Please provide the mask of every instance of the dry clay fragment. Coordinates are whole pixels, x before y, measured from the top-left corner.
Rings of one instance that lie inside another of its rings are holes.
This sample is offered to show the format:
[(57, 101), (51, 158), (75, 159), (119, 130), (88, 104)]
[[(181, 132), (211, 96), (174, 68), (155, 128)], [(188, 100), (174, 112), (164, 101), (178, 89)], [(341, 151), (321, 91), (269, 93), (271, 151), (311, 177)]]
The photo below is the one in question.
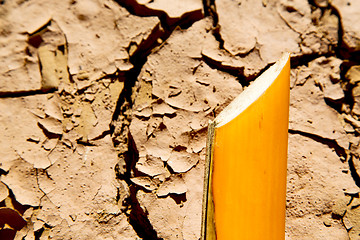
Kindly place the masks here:
[(49, 151), (55, 148), (59, 140), (56, 138), (49, 138), (51, 139), (46, 139), (42, 146), (45, 150)]
[(60, 107), (61, 100), (59, 99), (58, 95), (55, 95), (49, 99), (45, 105), (45, 111), (46, 115), (47, 115), (56, 119), (60, 121), (64, 120), (63, 119), (62, 113)]
[(60, 81), (60, 80), (57, 75), (57, 69), (56, 56), (54, 52), (52, 51), (45, 45), (46, 46), (40, 46), (38, 50), (39, 60), (41, 64), (41, 75), (42, 73), (41, 89), (46, 90), (53, 89), (57, 89), (59, 85)]
[[(344, 190), (352, 189), (356, 186), (350, 174), (342, 172), (344, 165), (334, 151), (320, 143), (309, 138), (294, 134), (290, 134), (289, 137), (288, 173), (286, 213), (286, 229), (289, 239), (321, 239), (325, 236), (333, 236), (328, 239), (346, 239), (347, 233), (340, 221), (333, 221), (330, 228), (325, 226), (319, 216), (325, 215), (334, 210), (333, 206), (336, 201), (344, 196)], [(326, 166), (326, 170), (324, 173), (324, 166)], [(306, 219), (306, 221), (301, 220)]]
[(153, 177), (162, 174), (167, 174), (168, 172), (164, 166), (164, 162), (161, 159), (161, 158), (154, 157), (150, 155), (146, 155), (146, 157), (140, 157), (139, 161), (136, 164), (136, 169), (141, 172), (147, 175)]
[(182, 174), (183, 179), (187, 187), (186, 196), (187, 201), (182, 208), (186, 207), (186, 213), (185, 218), (183, 222), (183, 239), (197, 239), (200, 237), (202, 204), (198, 204), (202, 201), (203, 189), (202, 183), (204, 178), (205, 156), (198, 165), (185, 174)]
[[(67, 37), (68, 44), (69, 64), (69, 71), (76, 80), (78, 72), (84, 71), (88, 72), (88, 76), (90, 81), (98, 79), (106, 74), (111, 74), (117, 71), (117, 68), (127, 70), (132, 66), (128, 63), (129, 57), (127, 50), (130, 42), (134, 42), (135, 49), (152, 34), (152, 30), (158, 27), (159, 21), (157, 17), (151, 17), (143, 18), (133, 15), (114, 1), (95, 1), (86, 0), (69, 3), (54, 3), (51, 7), (58, 10), (52, 15)], [(61, 14), (64, 12), (68, 14)]]
[[(13, 11), (8, 11), (7, 6), (2, 6), (2, 11), (1, 15), (3, 20), (1, 26), (1, 28), (8, 34), (2, 35), (0, 42), (0, 47), (2, 50), (0, 53), (0, 63), (1, 61), (0, 72), (1, 79), (0, 88), (0, 92), (9, 92), (39, 90), (41, 86), (41, 79), (37, 57), (31, 57), (26, 54), (26, 47), (28, 46), (26, 33), (19, 28), (19, 24), (15, 23), (14, 18)], [(15, 78), (18, 81), (14, 81)]]
[[(218, 66), (219, 66), (220, 69), (225, 69), (230, 70), (234, 72), (238, 72), (240, 74), (244, 72), (245, 77), (247, 75), (245, 74), (244, 70), (247, 64), (246, 63), (247, 59), (244, 61), (241, 57), (237, 56), (233, 56), (227, 52), (219, 49), (215, 39), (216, 38), (208, 37), (206, 42), (205, 45), (202, 50), (202, 54), (205, 60), (207, 59)], [(207, 83), (202, 83), (205, 84)]]
[[(24, 91), (39, 90), (41, 87), (41, 78), (38, 61), (36, 58), (29, 58), (26, 56), (25, 49), (27, 45), (26, 38), (24, 34), (17, 33), (13, 33), (7, 38), (2, 37), (0, 41), (0, 45), (2, 50), (0, 54), (0, 60), (2, 63), (0, 67), (0, 75), (2, 80), (0, 84), (0, 92), (9, 92)], [(18, 81), (14, 81), (15, 78)]]
[(175, 113), (176, 111), (175, 109), (171, 107), (167, 104), (164, 102), (162, 102), (158, 104), (154, 104), (152, 105), (153, 109), (153, 114), (163, 115), (168, 114), (170, 115)]
[(328, 0), (316, 0), (313, 2), (317, 5), (316, 6), (324, 8), (328, 6), (329, 2), (328, 4)]
[(177, 152), (179, 151), (172, 151), (172, 152), (169, 159), (167, 163), (175, 173), (183, 173), (188, 171), (193, 167), (199, 162), (199, 156), (196, 154), (190, 153), (183, 151)]
[[(175, 108), (196, 112), (206, 112), (208, 113), (218, 105), (226, 105), (226, 103), (231, 97), (240, 93), (242, 89), (240, 84), (234, 80), (234, 78), (229, 75), (210, 68), (207, 64), (188, 59), (188, 61), (186, 65), (179, 67), (179, 72), (175, 71), (170, 71), (165, 75), (167, 69), (159, 69), (158, 71), (161, 75), (165, 74), (164, 79), (154, 79), (154, 88), (153, 86), (154, 95), (164, 98), (166, 103)], [(166, 57), (165, 55), (167, 53), (164, 48), (163, 58), (165, 58), (171, 54), (175, 54), (169, 51)], [(173, 77), (171, 82), (167, 79), (170, 75)], [(173, 40), (175, 44), (180, 40), (176, 38)], [(190, 72), (192, 68), (196, 69), (195, 73)], [(173, 64), (182, 64), (175, 61)], [(179, 74), (181, 69), (184, 73)], [(181, 68), (188, 66), (182, 70)]]
[[(180, 135), (184, 133), (191, 132), (192, 128), (191, 130), (190, 124), (192, 120), (191, 117), (197, 118), (198, 117), (193, 115), (195, 114), (192, 112), (187, 111), (183, 110), (178, 110), (176, 113), (176, 117), (163, 116), (163, 121), (165, 126), (166, 126), (170, 133), (174, 138), (176, 143), (178, 143), (180, 139), (179, 138)], [(200, 115), (205, 118), (205, 116), (201, 114), (197, 114)], [(187, 138), (186, 141), (188, 141)]]
[(203, 48), (202, 53), (205, 61), (213, 64), (226, 71), (230, 71), (238, 75), (242, 75), (250, 80), (255, 78), (259, 74), (261, 70), (265, 68), (268, 63), (263, 61), (260, 55), (258, 50), (250, 51), (245, 57), (239, 56), (234, 56), (227, 51), (219, 49), (215, 39), (208, 38)]
[(37, 211), (35, 215), (37, 221), (33, 221), (34, 223), (34, 227), (35, 229), (36, 225), (41, 225), (45, 223), (51, 227), (54, 227), (60, 224), (62, 220), (61, 215), (59, 209), (58, 210), (46, 195), (44, 198), (42, 198), (41, 210)]
[(355, 85), (359, 82), (360, 82), (360, 65), (354, 65), (356, 66), (352, 66), (347, 72), (345, 76), (347, 80), (348, 79), (350, 83), (350, 84)]
[(259, 47), (261, 58), (267, 63), (276, 61), (281, 55), (282, 51), (299, 52), (298, 42), (300, 42), (299, 35), (289, 28), (279, 15), (277, 11), (276, 3), (269, 3), (265, 8), (261, 0), (243, 2), (238, 0), (236, 1), (225, 0), (217, 2), (216, 6), (219, 17), (219, 23), (221, 27), (221, 35), (224, 40), (224, 47), (233, 55), (246, 54), (255, 48)]
[(343, 216), (343, 221), (346, 228), (349, 231), (350, 239), (358, 239), (358, 237), (360, 233), (360, 202), (359, 198), (354, 198), (347, 208), (347, 210), (344, 217)]
[(138, 177), (134, 177), (129, 179), (135, 184), (144, 188), (149, 191), (152, 191), (156, 189), (157, 185), (152, 181), (150, 177), (146, 176), (142, 176)]
[(340, 85), (341, 84), (327, 84), (329, 85), (324, 85), (324, 90), (323, 88), (324, 93), (324, 97), (333, 101), (336, 102), (343, 100), (345, 96), (344, 92)]
[[(312, 73), (305, 81), (302, 79), (298, 79), (294, 82), (304, 82), (303, 85), (296, 85), (292, 90), (290, 98), (290, 111), (289, 128), (291, 129), (309, 133), (320, 136), (324, 138), (336, 140), (339, 145), (346, 149), (348, 148), (348, 138), (340, 122), (338, 113), (327, 105), (324, 100), (324, 95), (316, 84), (321, 79), (327, 77), (327, 73), (330, 71), (328, 63), (322, 63), (321, 58), (309, 63), (309, 68)], [(303, 75), (299, 75), (296, 77), (300, 77)]]
[(338, 17), (333, 14), (330, 10), (324, 10), (322, 14), (319, 8), (314, 11), (307, 2), (297, 0), (295, 1), (289, 1), (283, 0), (278, 10), (278, 12), (282, 18), (290, 28), (300, 34), (301, 41), (300, 46), (302, 54), (312, 54), (316, 53), (323, 54), (334, 50), (335, 47), (338, 42)]
[(336, 200), (334, 206), (332, 208), (332, 213), (338, 216), (343, 217), (346, 212), (348, 203), (349, 203), (350, 199), (349, 197), (344, 197)]
[(29, 96), (22, 98), (5, 98), (0, 100), (0, 110), (2, 114), (0, 114), (0, 128), (3, 136), (0, 139), (0, 148), (1, 168), (7, 171), (12, 164), (11, 161), (12, 161), (20, 157), (24, 160), (34, 165), (35, 168), (46, 168), (50, 163), (46, 156), (48, 153), (42, 148), (41, 144), (45, 139), (44, 131), (46, 130), (38, 124), (39, 118), (32, 113), (35, 107), (42, 108), (47, 101), (47, 95), (40, 94), (40, 95)]
[(351, 164), (350, 162), (349, 164), (353, 165), (351, 166), (355, 172), (354, 174), (357, 174), (355, 175), (360, 176), (360, 161), (358, 157), (354, 156), (353, 157), (351, 160)]
[[(38, 185), (46, 194), (47, 199), (43, 198), (41, 202), (42, 212), (41, 219), (63, 230), (67, 229), (74, 233), (73, 237), (81, 239), (81, 237), (75, 234), (76, 229), (83, 229), (85, 233), (101, 234), (102, 231), (107, 232), (107, 237), (110, 233), (109, 229), (114, 227), (109, 219), (108, 224), (99, 228), (99, 223), (89, 215), (96, 217), (102, 221), (108, 217), (116, 221), (122, 219), (123, 216), (115, 217), (119, 215), (119, 209), (118, 204), (115, 198), (118, 188), (122, 198), (125, 194), (115, 182), (115, 174), (114, 167), (118, 160), (117, 155), (113, 147), (111, 139), (108, 135), (103, 138), (96, 141), (97, 146), (83, 146), (83, 152), (81, 156), (78, 152), (65, 147), (63, 154), (59, 153), (59, 158), (56, 164), (51, 165), (45, 172), (38, 173)], [(62, 229), (60, 226), (63, 218), (69, 221), (66, 228)], [(56, 231), (52, 227), (51, 234), (56, 234)], [(124, 226), (117, 226), (116, 230)], [(58, 150), (57, 146), (53, 151)], [(99, 217), (104, 216), (104, 218)]]
[(360, 85), (356, 85), (352, 90), (352, 96), (354, 99), (354, 103), (352, 109), (352, 113), (357, 114), (355, 115), (360, 115)]
[[(100, 136), (105, 132), (109, 130), (109, 126), (112, 120), (112, 116), (115, 109), (118, 98), (124, 86), (124, 82), (118, 81), (110, 80), (106, 83), (105, 79), (98, 81), (93, 81), (81, 80), (77, 79), (77, 87), (81, 86), (84, 87), (84, 94), (81, 90), (72, 101), (67, 106), (63, 105), (62, 108), (64, 112), (65, 119), (64, 124), (66, 131), (71, 131), (74, 127), (76, 132), (82, 136), (83, 141), (92, 140)], [(87, 78), (88, 76), (83, 71), (82, 77)], [(67, 101), (66, 96), (62, 95), (62, 100)], [(71, 88), (76, 91), (76, 89), (73, 85)], [(90, 95), (90, 98), (86, 97)], [(82, 83), (87, 83), (83, 85)]]
[(34, 168), (44, 169), (50, 166), (52, 162), (50, 160), (48, 157), (48, 151), (53, 149), (57, 143), (58, 139), (54, 138), (50, 140), (52, 141), (45, 140), (43, 144), (43, 145), (39, 143), (35, 145), (35, 143), (28, 143), (21, 145), (17, 146), (13, 146), (18, 156), (25, 161), (33, 165)]
[(37, 169), (33, 168), (33, 166), (27, 162), (20, 159), (13, 161), (13, 165), (9, 168), (9, 173), (1, 178), (2, 182), (3, 182), (11, 189), (14, 194), (16, 199), (19, 203), (23, 205), (38, 206), (40, 202), (40, 199), (43, 195), (38, 186), (37, 179)]
[(2, 182), (0, 180), (0, 202), (1, 202), (6, 198), (8, 197), (9, 193), (7, 186)]
[(171, 4), (166, 0), (127, 0), (125, 4), (131, 5), (135, 10), (138, 9), (137, 14), (142, 15), (148, 13), (148, 14), (161, 15), (164, 13), (168, 16), (167, 24), (171, 25), (175, 23), (177, 19), (185, 16), (185, 15), (198, 17), (197, 15), (202, 16), (202, 12), (203, 6), (201, 0), (176, 0), (171, 2)]
[(360, 6), (360, 2), (356, 0), (334, 0), (330, 3), (339, 11), (343, 28), (343, 33), (344, 31), (343, 38), (344, 44), (346, 44), (350, 51), (360, 51), (360, 25), (355, 23), (360, 22), (360, 16), (359, 12)]
[(47, 118), (38, 120), (39, 125), (44, 128), (44, 129), (50, 133), (56, 134), (57, 135), (61, 135), (63, 131), (61, 121), (60, 123), (57, 119), (50, 117)]
[[(166, 46), (162, 48), (155, 54), (149, 56), (148, 61), (144, 66), (141, 77), (147, 72), (152, 73), (151, 77), (152, 87), (152, 95), (164, 100), (168, 105), (177, 109), (182, 109), (195, 112), (208, 111), (220, 102), (223, 104), (228, 98), (241, 92), (241, 85), (231, 76), (211, 68), (201, 61), (195, 60), (202, 57), (202, 46), (211, 35), (205, 31), (210, 24), (205, 19), (196, 23), (190, 28), (185, 31), (176, 31), (168, 40)], [(227, 86), (226, 90), (223, 86)], [(183, 43), (190, 42), (187, 44)]]
[[(124, 84), (123, 82), (115, 81), (114, 83), (110, 83), (109, 89), (104, 89), (102, 85), (94, 84), (94, 88), (99, 87), (96, 94), (91, 95), (96, 99), (91, 103), (91, 107), (96, 118), (96, 120), (92, 126), (88, 126), (89, 128), (87, 138), (91, 140), (101, 135), (105, 131), (109, 130), (109, 126), (112, 120), (112, 116), (116, 106), (117, 101), (122, 90), (123, 90)], [(87, 118), (84, 118), (84, 125)]]
[(140, 111), (145, 108), (149, 106), (152, 102), (153, 101), (152, 96), (152, 87), (151, 78), (152, 74), (148, 71), (142, 71), (139, 77), (138, 86), (138, 87), (134, 104), (134, 109), (138, 111)]
[(204, 130), (202, 131), (201, 131), (192, 138), (189, 145), (193, 153), (200, 153), (206, 146), (206, 131)]
[(91, 134), (98, 122), (98, 120), (90, 103), (84, 102), (80, 102), (78, 106), (76, 106), (77, 109), (82, 111), (79, 117), (79, 129), (76, 131), (83, 137), (83, 141), (84, 141), (88, 140), (88, 136)]
[[(161, 160), (166, 161), (168, 160), (171, 154), (171, 150), (170, 146), (174, 140), (167, 129), (168, 128), (165, 128), (161, 129), (156, 129), (153, 133), (153, 137), (152, 137), (145, 143), (144, 144), (145, 150), (146, 148), (146, 153), (151, 155), (155, 157), (161, 158)], [(138, 154), (142, 155), (141, 153)]]
[(152, 112), (152, 111), (150, 107), (145, 107), (147, 108), (144, 108), (140, 110), (134, 112), (134, 115), (138, 116), (136, 117), (140, 117), (149, 118), (151, 116)]
[[(28, 9), (23, 9), (20, 7), (15, 7), (11, 12), (8, 19), (10, 24), (12, 24), (12, 34), (4, 38), (5, 42), (7, 41), (14, 42), (5, 46), (13, 52), (4, 59), (4, 68), (0, 68), (0, 73), (3, 76), (5, 85), (3, 90), (14, 91), (20, 91), (37, 90), (41, 89), (45, 91), (51, 89), (57, 88), (61, 80), (68, 81), (66, 41), (61, 29), (57, 26), (56, 22), (51, 20), (48, 14), (42, 13), (40, 17), (31, 17), (27, 18), (23, 15), (33, 12)], [(18, 34), (25, 36), (24, 32), (28, 32), (28, 37), (27, 41), (20, 41), (20, 39), (16, 39)], [(23, 79), (26, 75), (25, 81), (7, 82), (13, 79)], [(24, 21), (24, 19), (31, 19), (30, 24)], [(16, 44), (15, 49), (11, 44)], [(14, 41), (14, 36), (16, 40)]]
[(354, 128), (360, 128), (360, 121), (355, 119), (350, 115), (348, 115), (344, 113), (341, 115), (345, 121), (346, 122), (350, 123)]
[(141, 120), (135, 117), (136, 118), (133, 118), (129, 127), (132, 136), (133, 136), (136, 147), (139, 152), (139, 157), (144, 157), (147, 155), (143, 152), (145, 152), (145, 148), (143, 145), (147, 140), (146, 130), (145, 132), (144, 129), (146, 129), (148, 125), (147, 121)]
[[(233, 96), (241, 92), (241, 85), (237, 82), (235, 82), (233, 78), (226, 74), (222, 74), (206, 65), (206, 64), (201, 63), (193, 77), (192, 73), (184, 74), (181, 78), (177, 78), (174, 74), (173, 82), (158, 80), (154, 80), (154, 95), (164, 98), (166, 103), (172, 107), (179, 109), (198, 113), (199, 112), (203, 112), (210, 113), (220, 101), (222, 106), (224, 101), (229, 101), (229, 96)], [(173, 90), (179, 90), (178, 94), (172, 95)], [(207, 82), (206, 86), (199, 82)], [(158, 70), (163, 74), (167, 71)], [(195, 64), (195, 62), (191, 63), (189, 59), (189, 65)], [(183, 82), (188, 82), (185, 86)], [(224, 89), (224, 85), (229, 88)]]
[(160, 186), (156, 193), (158, 197), (165, 197), (170, 194), (172, 193), (175, 194), (182, 194), (186, 193), (187, 189), (187, 187), (181, 174), (173, 174), (172, 176), (163, 183)]
[(184, 239), (182, 236), (182, 229), (181, 224), (183, 221), (185, 212), (180, 209), (173, 199), (168, 197), (164, 198), (159, 198), (153, 193), (146, 193), (140, 189), (135, 195), (143, 209), (145, 209), (148, 213), (148, 217), (152, 225), (157, 233), (157, 237), (159, 238), (171, 240), (179, 240)]
[[(325, 57), (320, 57), (310, 64), (310, 68), (312, 69), (310, 76), (314, 77), (316, 82), (320, 84), (321, 89), (324, 93), (325, 98), (335, 102), (338, 102), (343, 100), (345, 96), (344, 92), (340, 84), (340, 65), (342, 64), (342, 60), (334, 57), (324, 58)], [(325, 69), (327, 70), (325, 73)]]

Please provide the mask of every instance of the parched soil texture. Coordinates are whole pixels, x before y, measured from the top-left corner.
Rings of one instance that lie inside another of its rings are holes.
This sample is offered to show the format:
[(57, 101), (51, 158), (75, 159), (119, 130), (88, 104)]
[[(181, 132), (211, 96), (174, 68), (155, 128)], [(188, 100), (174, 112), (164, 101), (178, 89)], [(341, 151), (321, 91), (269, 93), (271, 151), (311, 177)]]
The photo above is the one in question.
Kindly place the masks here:
[(197, 240), (200, 236), (207, 124), (257, 77), (279, 58), (283, 52), (291, 52), (291, 85), (286, 223), (286, 240), (313, 239), (360, 239), (360, 23), (360, 1), (356, 0), (150, 0), (0, 0), (0, 239), (35, 240), (56, 239)]

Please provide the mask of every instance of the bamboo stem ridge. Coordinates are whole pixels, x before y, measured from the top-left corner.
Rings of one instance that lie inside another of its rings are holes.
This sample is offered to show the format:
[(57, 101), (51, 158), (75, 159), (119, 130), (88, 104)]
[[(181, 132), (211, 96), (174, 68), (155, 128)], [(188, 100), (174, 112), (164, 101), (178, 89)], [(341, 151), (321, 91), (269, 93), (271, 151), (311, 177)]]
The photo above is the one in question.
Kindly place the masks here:
[(288, 136), (290, 67), (289, 54), (284, 54), (281, 59), (259, 77), (227, 107), (223, 110), (210, 126), (215, 129), (209, 130), (208, 145), (208, 157), (206, 161), (210, 161), (206, 191), (207, 195), (204, 205), (202, 239), (232, 240), (241, 239), (281, 240), (285, 238), (285, 210), (286, 188), (287, 152)]

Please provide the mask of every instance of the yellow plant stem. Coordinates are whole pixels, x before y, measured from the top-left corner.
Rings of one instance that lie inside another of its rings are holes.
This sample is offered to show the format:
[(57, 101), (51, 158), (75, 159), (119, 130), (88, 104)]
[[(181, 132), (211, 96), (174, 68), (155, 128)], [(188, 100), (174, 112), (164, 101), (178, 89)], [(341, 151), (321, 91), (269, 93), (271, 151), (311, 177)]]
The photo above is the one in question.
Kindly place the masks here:
[(213, 148), (213, 168), (211, 185), (213, 194), (215, 227), (217, 240), (265, 240), (269, 239), (276, 240), (284, 239), (285, 233), (285, 208), (288, 131), (290, 63), (288, 57), (284, 65), (271, 85), (253, 102), (237, 116), (226, 124), (219, 126), (215, 124)]

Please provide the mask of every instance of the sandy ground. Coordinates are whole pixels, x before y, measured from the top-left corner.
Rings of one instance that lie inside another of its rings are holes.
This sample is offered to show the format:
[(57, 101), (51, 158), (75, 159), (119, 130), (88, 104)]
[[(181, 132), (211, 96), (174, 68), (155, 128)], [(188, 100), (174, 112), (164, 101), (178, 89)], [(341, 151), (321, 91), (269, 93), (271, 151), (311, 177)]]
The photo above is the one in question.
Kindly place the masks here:
[(202, 193), (207, 125), (225, 106), (286, 51), (292, 56), (286, 225), (286, 239), (360, 239), (360, 150), (359, 146), (360, 116), (360, 24), (360, 2), (356, 0), (313, 0), (265, 0), (259, 1), (221, 0), (72, 0), (62, 1), (40, 0), (2, 0), (0, 7), (0, 239), (179, 239), (194, 240), (200, 238)]

